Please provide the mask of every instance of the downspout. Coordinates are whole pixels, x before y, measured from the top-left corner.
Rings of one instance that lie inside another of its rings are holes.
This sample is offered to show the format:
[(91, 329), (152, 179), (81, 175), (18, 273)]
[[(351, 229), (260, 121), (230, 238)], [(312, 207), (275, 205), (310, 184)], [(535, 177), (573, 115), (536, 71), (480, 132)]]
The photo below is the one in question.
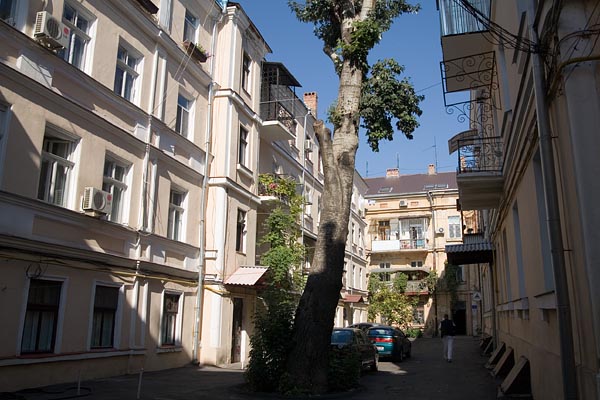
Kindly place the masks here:
[[(575, 358), (573, 346), (573, 336), (571, 314), (569, 304), (569, 292), (560, 217), (560, 208), (558, 198), (556, 173), (554, 168), (555, 164), (552, 143), (552, 136), (546, 96), (546, 84), (544, 74), (543, 65), (538, 52), (532, 52), (532, 69), (539, 140), (539, 144), (545, 199), (547, 208), (548, 226), (555, 284), (557, 315), (559, 330), (561, 368), (563, 383), (563, 395), (566, 400), (577, 399), (577, 379)], [(534, 43), (540, 43), (537, 31), (537, 21), (535, 17), (535, 0), (533, 0), (529, 10), (530, 34)]]
[(211, 64), (210, 71), (211, 81), (209, 85), (207, 112), (205, 152), (205, 165), (201, 188), (199, 224), (199, 242), (198, 283), (195, 310), (195, 320), (193, 338), (193, 348), (192, 363), (199, 364), (200, 343), (202, 323), (202, 316), (203, 298), (204, 290), (203, 285), (205, 269), (205, 246), (206, 226), (205, 221), (208, 192), (207, 191), (210, 174), (210, 166), (212, 162), (211, 154), (213, 111), (213, 106), (215, 87), (218, 86), (214, 78), (215, 68), (216, 30), (218, 25), (223, 19), (225, 9), (224, 7), (221, 13), (214, 23), (213, 27), (211, 47)]
[[(433, 198), (433, 194), (431, 191), (427, 191), (427, 196), (430, 204), (430, 208), (432, 216), (432, 228), (433, 238), (432, 242), (433, 250), (433, 262), (432, 264), (433, 270), (437, 275), (437, 268), (436, 245), (435, 216)], [(433, 291), (434, 299), (434, 337), (438, 337), (438, 312), (437, 289), (437, 284)]]

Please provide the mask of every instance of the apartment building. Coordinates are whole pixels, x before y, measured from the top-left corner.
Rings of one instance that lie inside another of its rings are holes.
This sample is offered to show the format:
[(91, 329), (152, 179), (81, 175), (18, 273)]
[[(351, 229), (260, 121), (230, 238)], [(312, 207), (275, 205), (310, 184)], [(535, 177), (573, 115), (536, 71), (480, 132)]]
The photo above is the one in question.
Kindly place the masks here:
[(443, 56), (442, 73), (446, 108), (466, 122), (465, 130), (449, 140), (450, 152), (458, 155), (457, 179), (460, 207), (478, 215), (479, 236), (467, 235), (463, 244), (447, 247), (448, 260), (482, 270), (484, 313), (484, 332), (491, 337), (494, 350), (488, 362), (493, 374), (502, 380), (501, 389), (504, 394), (530, 395), (534, 398), (600, 398), (600, 323), (597, 261), (600, 250), (597, 245), (598, 199), (600, 192), (597, 185), (599, 112), (598, 25), (600, 18), (597, 1), (538, 2), (518, 1), (444, 1), (439, 2)]
[[(1, 299), (4, 321), (0, 351), (0, 391), (48, 384), (181, 366), (196, 360), (199, 354), (197, 322), (198, 282), (203, 250), (203, 233), (199, 228), (204, 218), (203, 202), (213, 126), (212, 113), (217, 53), (230, 57), (227, 35), (217, 35), (233, 24), (223, 16), (222, 4), (210, 0), (191, 2), (169, 1), (34, 1), (15, 0), (2, 2), (0, 17), (1, 62), (0, 69), (0, 245), (4, 267)], [(251, 57), (258, 66), (267, 48), (260, 39)], [(217, 43), (227, 48), (227, 54), (217, 48)], [(253, 83), (261, 78), (257, 70)]]
[[(413, 314), (412, 326), (421, 328), (427, 336), (436, 336), (439, 323), (445, 314), (452, 316), (459, 334), (476, 334), (480, 323), (479, 310), (472, 297), (477, 289), (477, 274), (460, 267), (449, 291), (446, 281), (446, 265), (445, 245), (462, 241), (462, 217), (456, 206), (458, 195), (455, 172), (437, 172), (432, 163), (425, 174), (400, 174), (398, 169), (389, 169), (385, 177), (365, 178), (369, 190), (365, 193), (366, 207), (366, 221), (368, 225), (367, 241), (369, 274), (376, 274), (382, 280), (391, 284), (396, 274), (401, 273), (408, 275), (406, 294), (416, 297), (418, 302)], [(425, 280), (431, 272), (438, 276), (436, 290), (430, 290)]]

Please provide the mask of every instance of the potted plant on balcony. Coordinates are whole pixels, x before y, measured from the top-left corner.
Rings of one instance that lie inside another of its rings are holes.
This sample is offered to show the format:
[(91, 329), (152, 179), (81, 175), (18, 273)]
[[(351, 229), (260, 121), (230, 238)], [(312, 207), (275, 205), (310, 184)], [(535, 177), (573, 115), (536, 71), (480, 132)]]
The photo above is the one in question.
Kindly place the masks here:
[(202, 63), (206, 61), (208, 57), (208, 53), (205, 51), (201, 45), (194, 43), (190, 41), (183, 41), (183, 45), (186, 50), (187, 54), (195, 59), (199, 62)]

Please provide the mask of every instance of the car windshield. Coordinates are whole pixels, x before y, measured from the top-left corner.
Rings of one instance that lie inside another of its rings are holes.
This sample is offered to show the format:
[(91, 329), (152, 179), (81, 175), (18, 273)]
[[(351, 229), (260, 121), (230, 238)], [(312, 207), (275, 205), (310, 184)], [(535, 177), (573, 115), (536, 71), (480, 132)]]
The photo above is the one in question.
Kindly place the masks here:
[(382, 328), (372, 328), (368, 331), (368, 335), (371, 336), (379, 336), (384, 335), (393, 336), (394, 333), (392, 329)]
[(332, 344), (345, 344), (350, 343), (352, 342), (353, 332), (351, 331), (344, 330), (340, 330), (338, 331), (334, 331), (332, 332), (331, 341)]

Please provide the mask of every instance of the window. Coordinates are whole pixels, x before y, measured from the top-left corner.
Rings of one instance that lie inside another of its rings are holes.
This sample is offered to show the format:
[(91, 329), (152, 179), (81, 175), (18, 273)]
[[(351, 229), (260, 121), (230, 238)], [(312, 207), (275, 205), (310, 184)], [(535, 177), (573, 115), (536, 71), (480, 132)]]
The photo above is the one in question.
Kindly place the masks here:
[(460, 264), (456, 270), (456, 279), (457, 283), (464, 283), (466, 282), (466, 278), (464, 272), (464, 266)]
[(304, 211), (305, 215), (310, 217), (312, 214), (312, 198), (313, 194), (312, 193), (312, 189), (308, 187), (305, 188), (304, 201)]
[(242, 210), (238, 210), (237, 216), (236, 231), (236, 244), (235, 251), (244, 253), (245, 251), (246, 227), (246, 223), (247, 213)]
[(423, 218), (416, 218), (414, 219), (408, 219), (400, 220), (400, 231), (401, 247), (410, 249), (423, 248), (425, 247), (425, 238), (424, 233), (427, 229), (427, 219)]
[(460, 216), (449, 216), (448, 219), (449, 233), (449, 237), (452, 238), (460, 238), (461, 236), (461, 231)]
[(351, 225), (351, 238), (352, 244), (356, 244), (356, 226), (354, 222), (352, 222)]
[(62, 285), (62, 282), (56, 281), (36, 279), (32, 279), (30, 283), (28, 297), (26, 314), (24, 324), (21, 348), (21, 353), (50, 353), (54, 351), (56, 336), (58, 316)]
[(410, 264), (412, 268), (418, 268), (423, 267), (423, 262), (421, 261), (412, 261)]
[(91, 19), (83, 15), (79, 10), (68, 3), (65, 2), (63, 12), (63, 21), (71, 30), (68, 48), (62, 50), (59, 54), (62, 57), (68, 62), (79, 69), (84, 71), (87, 46), (91, 39), (90, 35)]
[(420, 305), (413, 308), (413, 323), (416, 324), (422, 325), (425, 323), (424, 314), (424, 306)]
[(114, 347), (114, 338), (116, 318), (119, 294), (119, 287), (96, 286), (95, 291), (92, 329), (91, 344), (91, 348), (110, 348)]
[(13, 26), (16, 24), (16, 12), (17, 0), (0, 0), (0, 19)]
[(243, 166), (248, 166), (246, 165), (247, 161), (248, 141), (248, 132), (245, 128), (241, 127), (240, 126), (239, 137), (239, 146), (238, 159), (238, 163)]
[[(391, 282), (391, 273), (389, 272), (380, 272), (379, 275), (380, 280), (384, 282)], [(382, 269), (390, 269), (391, 267), (391, 263), (389, 262), (383, 262), (379, 264), (379, 267)]]
[(192, 102), (182, 95), (180, 94), (178, 97), (177, 113), (176, 120), (176, 125), (175, 130), (179, 133), (185, 137), (188, 137), (189, 133), (190, 112), (191, 108)]
[(136, 83), (139, 74), (138, 74), (137, 69), (140, 62), (140, 57), (132, 54), (131, 51), (120, 45), (118, 49), (114, 87), (114, 92), (128, 100), (133, 102), (135, 97)]
[(249, 87), (250, 74), (251, 62), (250, 57), (244, 52), (243, 56), (242, 67), (241, 86), (243, 90), (248, 91)]
[(159, 13), (160, 11), (159, 18), (159, 22), (162, 27), (168, 32), (170, 32), (171, 26), (172, 4), (172, 0), (160, 0)]
[(197, 43), (196, 39), (197, 37), (198, 23), (198, 19), (186, 9), (185, 17), (184, 32), (184, 41), (188, 41), (192, 43)]
[(38, 199), (60, 206), (65, 207), (67, 202), (69, 179), (74, 164), (71, 160), (75, 146), (74, 141), (59, 137), (47, 131), (43, 140), (42, 153), (42, 159), (40, 177), (38, 188)]
[(103, 183), (102, 190), (111, 193), (113, 198), (111, 214), (108, 216), (110, 221), (115, 222), (122, 222), (123, 210), (125, 202), (124, 198), (127, 188), (126, 180), (128, 167), (125, 166), (113, 160), (108, 159), (105, 160), (103, 176)]
[(181, 192), (172, 189), (170, 193), (167, 238), (174, 240), (183, 240), (183, 224), (184, 204), (185, 194)]
[(388, 220), (386, 221), (378, 221), (378, 239), (381, 240), (390, 240), (390, 221)]
[(170, 293), (165, 293), (164, 292), (162, 325), (161, 334), (161, 345), (169, 345), (173, 346), (179, 344), (179, 337), (178, 333), (180, 305), (179, 306), (180, 294)]

